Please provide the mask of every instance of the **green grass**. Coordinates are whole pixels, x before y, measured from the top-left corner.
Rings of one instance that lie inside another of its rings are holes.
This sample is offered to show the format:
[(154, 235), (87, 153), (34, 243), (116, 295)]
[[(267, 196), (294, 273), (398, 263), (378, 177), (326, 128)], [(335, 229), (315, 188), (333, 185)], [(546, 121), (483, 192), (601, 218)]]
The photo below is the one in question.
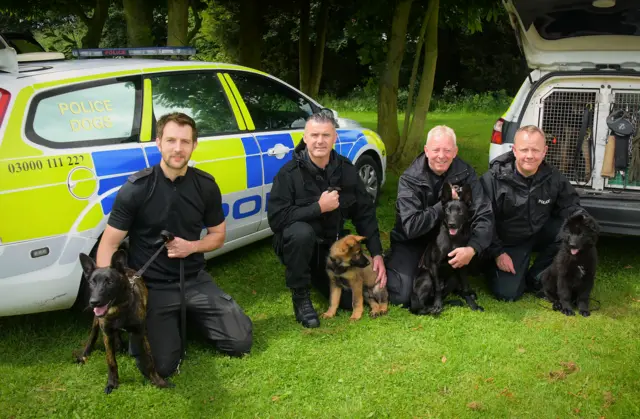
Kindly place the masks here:
[[(594, 296), (603, 305), (588, 318), (566, 317), (550, 310), (549, 305), (529, 296), (515, 303), (494, 302), (480, 278), (472, 282), (486, 311), (480, 314), (463, 307), (448, 307), (440, 318), (412, 316), (408, 311), (393, 306), (387, 317), (351, 323), (346, 312), (312, 330), (304, 329), (293, 320), (290, 296), (284, 285), (284, 269), (272, 253), (269, 239), (210, 261), (210, 269), (216, 281), (238, 301), (254, 321), (254, 350), (245, 359), (232, 359), (217, 353), (196, 337), (189, 338), (188, 357), (179, 375), (172, 378), (176, 388), (162, 391), (144, 382), (131, 357), (119, 355), (121, 386), (108, 397), (103, 394), (107, 370), (101, 343), (87, 365), (79, 366), (72, 362), (72, 352), (82, 346), (89, 329), (89, 320), (68, 311), (0, 319), (0, 417), (365, 417), (540, 417), (628, 418), (640, 415), (640, 379), (637, 372), (640, 359), (640, 283), (640, 261), (633, 238), (603, 238), (599, 244), (600, 262)], [(488, 140), (495, 115), (450, 114), (442, 117), (430, 115), (428, 124), (445, 123), (457, 129), (462, 156), (480, 170), (486, 166)], [(378, 215), (386, 246), (392, 224), (397, 176), (391, 173), (382, 193)], [(375, 114), (345, 114), (375, 129)], [(319, 311), (327, 308), (328, 302), (314, 293), (314, 303)]]

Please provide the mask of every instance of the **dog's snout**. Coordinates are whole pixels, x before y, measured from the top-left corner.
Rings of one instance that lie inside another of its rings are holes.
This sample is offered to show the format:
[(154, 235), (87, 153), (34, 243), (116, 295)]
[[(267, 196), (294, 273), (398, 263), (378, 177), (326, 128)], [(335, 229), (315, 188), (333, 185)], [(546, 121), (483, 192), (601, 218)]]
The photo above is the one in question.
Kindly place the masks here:
[(94, 308), (100, 306), (100, 300), (96, 298), (91, 298), (89, 302), (91, 308)]

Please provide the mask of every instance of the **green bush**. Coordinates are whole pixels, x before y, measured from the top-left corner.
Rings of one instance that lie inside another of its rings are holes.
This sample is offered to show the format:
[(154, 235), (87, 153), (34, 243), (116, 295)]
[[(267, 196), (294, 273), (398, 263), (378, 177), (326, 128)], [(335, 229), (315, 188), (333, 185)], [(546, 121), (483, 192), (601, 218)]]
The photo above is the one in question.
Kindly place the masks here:
[[(505, 90), (478, 93), (463, 89), (459, 91), (456, 86), (447, 83), (442, 92), (432, 96), (429, 109), (430, 112), (444, 113), (461, 112), (502, 113), (508, 108), (513, 98), (507, 94)], [(327, 95), (320, 96), (319, 101), (323, 106), (340, 111), (363, 112), (377, 112), (377, 92), (370, 88), (355, 88), (347, 97), (338, 98)], [(408, 101), (408, 89), (401, 89), (398, 93), (398, 111), (404, 114)]]

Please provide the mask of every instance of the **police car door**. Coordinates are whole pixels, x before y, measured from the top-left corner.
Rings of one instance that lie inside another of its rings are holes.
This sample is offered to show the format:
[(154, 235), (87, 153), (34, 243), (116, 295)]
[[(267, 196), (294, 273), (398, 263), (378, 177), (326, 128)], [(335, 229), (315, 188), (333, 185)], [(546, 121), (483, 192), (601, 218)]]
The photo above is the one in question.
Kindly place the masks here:
[(154, 141), (156, 137), (155, 123), (162, 115), (172, 112), (182, 112), (194, 118), (198, 131), (198, 144), (189, 164), (213, 175), (221, 191), (225, 218), (227, 223), (226, 242), (241, 238), (256, 232), (261, 221), (260, 211), (262, 206), (262, 166), (258, 156), (253, 158), (257, 153), (257, 144), (252, 135), (248, 133), (246, 124), (221, 73), (211, 70), (194, 68), (193, 70), (154, 72), (145, 76), (145, 102), (143, 141), (150, 144), (144, 146), (145, 153), (151, 165), (158, 163), (161, 157)]
[(3, 229), (2, 238), (5, 243), (25, 241), (42, 238), (37, 244), (37, 248), (48, 250), (35, 260), (17, 260), (15, 265), (37, 269), (39, 264), (50, 264), (58, 258), (68, 235), (76, 235), (75, 239), (68, 241), (64, 263), (71, 267), (76, 266), (78, 252), (86, 251), (87, 239), (96, 239), (103, 229), (118, 189), (130, 174), (145, 167), (146, 161), (138, 142), (141, 114), (141, 76), (98, 75), (43, 82), (21, 92), (16, 105), (29, 104), (23, 109), (15, 108), (10, 121), (11, 129), (17, 135), (8, 135), (3, 144), (3, 155), (9, 158), (2, 175), (13, 186), (0, 202), (3, 208)]
[(302, 140), (306, 118), (314, 111), (311, 103), (292, 88), (272, 78), (256, 73), (244, 71), (228, 71), (229, 83), (239, 96), (238, 100), (242, 109), (246, 112), (247, 124), (253, 127), (253, 132), (258, 144), (264, 170), (264, 186), (263, 190), (265, 205), (262, 222), (260, 226), (261, 230), (269, 227), (267, 218), (266, 205), (274, 177), (283, 165), (291, 159), (295, 146)]

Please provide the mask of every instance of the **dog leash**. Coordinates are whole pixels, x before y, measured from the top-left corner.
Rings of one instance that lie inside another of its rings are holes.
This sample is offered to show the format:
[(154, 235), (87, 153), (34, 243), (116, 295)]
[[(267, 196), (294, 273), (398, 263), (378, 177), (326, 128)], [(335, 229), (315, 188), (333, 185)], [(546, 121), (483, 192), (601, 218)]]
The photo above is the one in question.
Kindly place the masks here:
[[(174, 239), (174, 235), (166, 230), (162, 230), (160, 234), (162, 237), (162, 243), (160, 247), (156, 251), (148, 260), (130, 279), (132, 285), (136, 280), (141, 278), (143, 274), (150, 265), (157, 257), (161, 252), (162, 250), (166, 248), (166, 244)], [(158, 242), (154, 243), (158, 245)]]

